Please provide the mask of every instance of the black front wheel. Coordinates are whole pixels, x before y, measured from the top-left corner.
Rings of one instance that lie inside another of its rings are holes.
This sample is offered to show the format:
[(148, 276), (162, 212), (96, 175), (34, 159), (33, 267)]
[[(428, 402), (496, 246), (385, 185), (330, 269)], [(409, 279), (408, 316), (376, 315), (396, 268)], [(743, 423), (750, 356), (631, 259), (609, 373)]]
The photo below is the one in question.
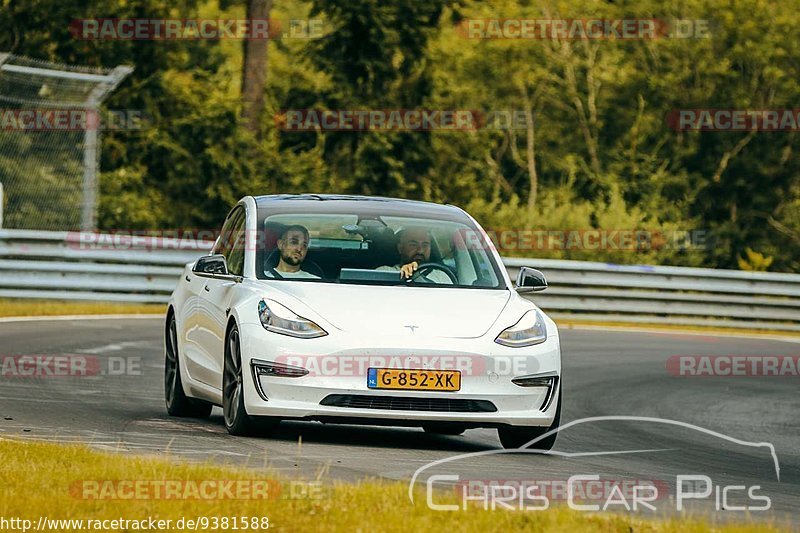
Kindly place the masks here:
[(253, 435), (261, 431), (265, 431), (274, 427), (279, 421), (260, 417), (256, 418), (247, 414), (244, 401), (244, 386), (241, 353), (241, 345), (238, 327), (234, 325), (228, 333), (224, 357), (223, 388), (223, 410), (225, 426), (230, 434), (241, 436)]
[(165, 345), (165, 393), (166, 407), (169, 415), (179, 417), (189, 417), (204, 418), (209, 416), (213, 406), (209, 403), (199, 400), (190, 398), (185, 395), (180, 374), (180, 364), (178, 348), (176, 320), (174, 315), (171, 315), (166, 332)]

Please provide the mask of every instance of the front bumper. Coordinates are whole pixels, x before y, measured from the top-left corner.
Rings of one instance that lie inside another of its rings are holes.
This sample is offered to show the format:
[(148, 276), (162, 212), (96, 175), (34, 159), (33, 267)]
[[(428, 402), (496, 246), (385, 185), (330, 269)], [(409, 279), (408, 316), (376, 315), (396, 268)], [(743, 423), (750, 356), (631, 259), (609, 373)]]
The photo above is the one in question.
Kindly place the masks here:
[[(400, 425), (420, 425), (424, 422), (459, 422), (469, 427), (526, 426), (551, 426), (561, 397), (559, 388), (551, 392), (545, 386), (521, 387), (511, 382), (513, 378), (525, 375), (549, 375), (560, 377), (561, 367), (559, 338), (556, 333), (540, 345), (521, 348), (504, 347), (487, 338), (454, 339), (414, 336), (371, 338), (338, 332), (315, 339), (298, 339), (266, 331), (260, 324), (242, 324), (240, 328), (246, 411), (252, 416), (324, 420), (346, 419), (367, 424), (396, 422)], [(461, 389), (455, 392), (372, 389), (367, 387), (367, 371), (369, 367), (392, 368), (432, 368), (438, 370), (461, 370)], [(300, 377), (256, 376), (251, 367), (251, 360), (279, 362), (309, 369), (310, 374)], [(477, 402), (485, 407), (487, 401), (496, 408), (492, 411), (469, 412), (461, 410), (462, 400)], [(351, 406), (330, 405), (332, 396), (354, 396), (362, 401), (340, 402)], [(425, 410), (416, 408), (419, 399), (431, 399)], [(370, 408), (363, 407), (365, 397), (372, 399)]]

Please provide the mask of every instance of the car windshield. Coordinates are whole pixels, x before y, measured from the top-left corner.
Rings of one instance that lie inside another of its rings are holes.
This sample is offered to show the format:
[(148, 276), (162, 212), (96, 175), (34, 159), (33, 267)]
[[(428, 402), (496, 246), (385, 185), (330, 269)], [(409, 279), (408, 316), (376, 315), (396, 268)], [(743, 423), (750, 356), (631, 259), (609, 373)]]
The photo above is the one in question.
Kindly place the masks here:
[[(498, 265), (490, 251), (490, 243), (468, 217), (454, 214), (451, 219), (420, 215), (406, 216), (402, 213), (384, 214), (371, 209), (360, 212), (316, 212), (266, 213), (260, 209), (258, 222), (260, 237), (257, 241), (256, 270), (258, 278), (297, 282), (338, 283), (423, 286), (441, 288), (464, 288), (505, 289), (505, 282)], [(401, 277), (400, 267), (415, 261), (419, 267), (411, 279)]]

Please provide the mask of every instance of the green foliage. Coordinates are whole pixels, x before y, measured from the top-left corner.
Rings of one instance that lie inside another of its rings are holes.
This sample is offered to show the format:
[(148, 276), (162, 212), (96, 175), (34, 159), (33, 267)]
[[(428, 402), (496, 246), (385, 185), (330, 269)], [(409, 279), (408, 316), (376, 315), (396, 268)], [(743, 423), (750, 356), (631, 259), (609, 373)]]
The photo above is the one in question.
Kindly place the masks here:
[[(700, 108), (775, 109), (796, 107), (799, 85), (800, 14), (790, 0), (622, 1), (546, 0), (542, 2), (417, 0), (294, 0), (274, 3), (273, 19), (322, 18), (326, 34), (320, 39), (281, 39), (270, 43), (265, 115), (259, 132), (247, 131), (239, 119), (240, 41), (79, 41), (66, 31), (70, 20), (91, 17), (243, 18), (245, 2), (136, 0), (90, 0), (82, 4), (48, 0), (0, 0), (0, 50), (71, 64), (112, 66), (131, 63), (137, 70), (110, 99), (108, 108), (143, 110), (152, 122), (143, 132), (111, 132), (103, 136), (100, 219), (102, 228), (215, 227), (233, 202), (241, 195), (284, 192), (342, 192), (406, 197), (461, 204), (489, 228), (541, 230), (642, 230), (669, 236), (696, 229), (708, 236), (704, 246), (684, 247), (677, 243), (641, 250), (534, 249), (509, 252), (521, 255), (638, 263), (657, 263), (797, 271), (800, 265), (800, 164), (797, 134), (782, 132), (675, 132), (664, 119), (670, 110)], [(464, 132), (285, 132), (276, 130), (273, 116), (284, 109), (430, 109), (531, 110), (535, 129), (486, 129)], [(711, 19), (711, 38), (600, 41), (494, 40), (466, 39), (456, 25), (470, 18), (610, 18)], [(773, 262), (754, 261), (747, 249), (758, 251)], [(35, 179), (51, 180), (57, 169), (51, 168)], [(539, 195), (531, 197), (534, 168)]]
[(473, 199), (465, 207), (484, 227), (493, 239), (501, 254), (505, 256), (535, 257), (620, 263), (669, 264), (696, 266), (702, 264), (702, 236), (685, 236), (684, 229), (673, 223), (664, 222), (636, 207), (627, 207), (620, 191), (613, 189), (608, 200), (587, 200), (579, 198), (570, 187), (560, 187), (543, 193), (535, 209), (531, 211), (516, 197), (508, 201)]
[(746, 258), (742, 257), (738, 258), (738, 263), (741, 270), (752, 271), (766, 271), (773, 262), (773, 257), (766, 257), (762, 254), (755, 251), (748, 247), (745, 247)]

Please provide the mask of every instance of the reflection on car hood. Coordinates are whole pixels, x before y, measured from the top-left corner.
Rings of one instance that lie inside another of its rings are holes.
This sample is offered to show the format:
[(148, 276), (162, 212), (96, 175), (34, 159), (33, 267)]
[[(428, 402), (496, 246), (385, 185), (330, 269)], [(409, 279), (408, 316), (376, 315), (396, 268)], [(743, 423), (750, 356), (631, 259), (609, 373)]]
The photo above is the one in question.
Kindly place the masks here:
[[(270, 282), (270, 287), (298, 300), (337, 328), (344, 331), (391, 335), (413, 333), (417, 336), (430, 336), (456, 338), (473, 338), (482, 336), (493, 324), (509, 300), (511, 293), (506, 290), (463, 289), (402, 286), (374, 286), (297, 282)], [(299, 314), (304, 314), (287, 299), (281, 298), (287, 306)]]

